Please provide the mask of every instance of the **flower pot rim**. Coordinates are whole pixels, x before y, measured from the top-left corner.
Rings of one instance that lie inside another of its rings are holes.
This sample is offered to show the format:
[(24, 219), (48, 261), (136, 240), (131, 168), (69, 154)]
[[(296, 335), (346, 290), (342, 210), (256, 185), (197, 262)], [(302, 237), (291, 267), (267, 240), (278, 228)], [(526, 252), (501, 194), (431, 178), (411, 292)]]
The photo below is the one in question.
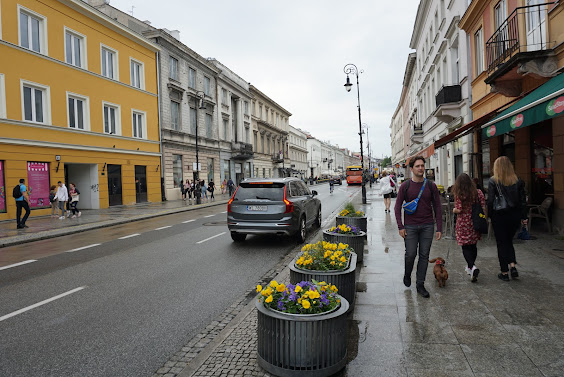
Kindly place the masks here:
[(311, 314), (299, 314), (287, 313), (275, 310), (265, 306), (264, 303), (259, 300), (259, 294), (257, 294), (255, 302), (255, 308), (262, 313), (274, 318), (288, 320), (301, 321), (324, 320), (332, 318), (337, 317), (347, 312), (350, 305), (348, 301), (341, 295), (337, 294), (340, 300), (340, 304), (335, 308), (329, 311), (321, 313)]
[(335, 217), (340, 218), (348, 218), (361, 219), (365, 219), (367, 218), (365, 214), (365, 216), (342, 216), (338, 215)]
[(297, 266), (295, 262), (296, 262), (299, 257), (300, 257), (301, 253), (296, 256), (292, 261), (290, 265), (290, 266), (294, 268), (300, 272), (314, 274), (336, 274), (345, 272), (350, 269), (352, 265), (351, 262), (353, 258), (353, 254), (357, 255), (356, 252), (352, 251), (350, 253), (351, 255), (348, 261), (347, 266), (341, 269), (333, 270), (316, 270), (304, 269), (300, 267)]
[(342, 236), (357, 237), (362, 237), (367, 233), (361, 230), (359, 234), (350, 234), (334, 233), (329, 230), (330, 229), (327, 229), (323, 230), (324, 235), (325, 234)]

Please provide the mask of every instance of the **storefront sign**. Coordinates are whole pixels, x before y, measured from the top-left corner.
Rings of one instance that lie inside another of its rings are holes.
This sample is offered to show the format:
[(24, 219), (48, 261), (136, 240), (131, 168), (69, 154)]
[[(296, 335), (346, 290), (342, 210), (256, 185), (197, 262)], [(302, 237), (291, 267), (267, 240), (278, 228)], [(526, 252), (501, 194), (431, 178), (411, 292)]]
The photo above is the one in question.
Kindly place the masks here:
[(46, 208), (50, 206), (49, 197), (50, 176), (49, 163), (37, 162), (27, 162), (27, 190), (30, 200), (30, 208)]
[(6, 212), (6, 191), (4, 181), (4, 174), (3, 161), (0, 161), (0, 213), (5, 212)]
[(524, 119), (524, 115), (520, 114), (515, 116), (511, 119), (510, 124), (511, 128), (515, 129), (516, 128), (520, 127), (523, 123)]
[(558, 114), (564, 111), (564, 96), (562, 96), (549, 102), (546, 107), (546, 111), (547, 115), (552, 116), (556, 114)]

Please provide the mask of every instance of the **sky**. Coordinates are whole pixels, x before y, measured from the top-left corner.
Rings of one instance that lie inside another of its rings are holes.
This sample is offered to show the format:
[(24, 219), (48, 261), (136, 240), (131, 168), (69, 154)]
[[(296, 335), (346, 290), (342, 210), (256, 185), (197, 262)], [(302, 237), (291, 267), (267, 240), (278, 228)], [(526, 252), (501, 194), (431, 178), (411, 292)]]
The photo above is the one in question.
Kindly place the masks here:
[[(154, 27), (180, 31), (180, 40), (203, 57), (213, 57), (264, 93), (291, 113), (290, 125), (309, 132), (313, 137), (359, 152), (359, 122), (358, 118), (356, 76), (351, 76), (353, 87), (350, 93), (345, 90), (346, 75), (343, 71), (345, 65), (352, 63), (364, 72), (359, 75), (359, 83), (362, 124), (368, 125), (368, 136), (372, 156), (379, 158), (391, 155), (390, 128), (391, 118), (398, 105), (407, 58), (411, 51), (409, 45), (418, 4), (417, 0), (386, 1), (380, 0), (353, 0), (345, 1), (323, 0), (109, 0), (111, 5), (141, 20), (149, 20)], [(365, 149), (367, 141), (365, 133), (363, 140)]]

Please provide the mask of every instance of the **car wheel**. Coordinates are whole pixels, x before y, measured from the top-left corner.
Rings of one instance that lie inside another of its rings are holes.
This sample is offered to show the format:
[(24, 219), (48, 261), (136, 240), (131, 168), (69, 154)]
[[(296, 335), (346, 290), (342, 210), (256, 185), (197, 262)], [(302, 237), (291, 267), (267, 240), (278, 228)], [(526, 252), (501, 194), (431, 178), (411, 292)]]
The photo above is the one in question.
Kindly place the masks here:
[(233, 241), (237, 242), (241, 242), (245, 241), (247, 235), (245, 234), (238, 233), (234, 232), (231, 232), (231, 237)]
[(320, 226), (321, 228), (322, 218), (321, 206), (318, 211), (315, 223), (315, 226), (319, 228)]
[(296, 235), (296, 241), (300, 244), (304, 243), (306, 238), (306, 221), (304, 216), (303, 215), (300, 219), (299, 227), (297, 232)]

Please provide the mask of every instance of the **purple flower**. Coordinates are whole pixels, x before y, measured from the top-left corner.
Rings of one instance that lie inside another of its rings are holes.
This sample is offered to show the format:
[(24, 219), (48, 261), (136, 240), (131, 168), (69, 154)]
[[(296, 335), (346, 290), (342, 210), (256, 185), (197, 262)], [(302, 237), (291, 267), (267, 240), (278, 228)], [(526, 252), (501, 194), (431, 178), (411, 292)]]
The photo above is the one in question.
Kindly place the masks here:
[(280, 311), (286, 310), (286, 306), (285, 308), (284, 303), (282, 300), (279, 300), (277, 304), (277, 306), (278, 310), (282, 310)]
[(297, 300), (297, 294), (293, 293), (291, 293), (288, 298), (291, 301), (296, 302)]
[(326, 294), (322, 294), (320, 297), (320, 303), (323, 305), (329, 305), (330, 301), (327, 298)]

